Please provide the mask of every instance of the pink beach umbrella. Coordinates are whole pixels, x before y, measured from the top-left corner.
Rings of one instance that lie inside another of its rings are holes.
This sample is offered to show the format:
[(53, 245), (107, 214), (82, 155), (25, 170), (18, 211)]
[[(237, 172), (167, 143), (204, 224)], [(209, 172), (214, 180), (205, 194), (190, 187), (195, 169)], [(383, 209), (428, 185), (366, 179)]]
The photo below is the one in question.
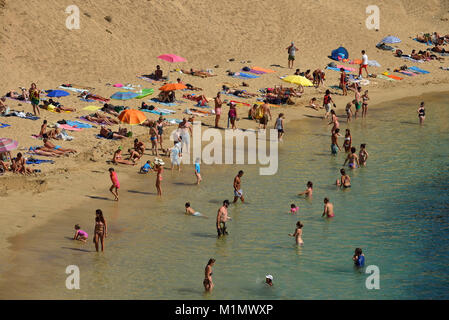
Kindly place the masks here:
[(186, 60), (185, 58), (172, 54), (164, 54), (157, 57), (158, 58), (172, 63), (175, 62), (185, 62)]
[(0, 138), (0, 152), (7, 152), (16, 149), (18, 145), (18, 142), (14, 140), (6, 138)]

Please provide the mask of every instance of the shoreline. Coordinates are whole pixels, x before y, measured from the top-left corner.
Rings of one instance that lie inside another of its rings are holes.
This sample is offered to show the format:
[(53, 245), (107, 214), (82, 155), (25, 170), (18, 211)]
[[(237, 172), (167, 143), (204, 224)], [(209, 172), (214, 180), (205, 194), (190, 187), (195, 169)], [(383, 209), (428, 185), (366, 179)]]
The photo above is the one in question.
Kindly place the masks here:
[[(35, 177), (17, 176), (1, 177), (0, 181), (7, 179), (10, 184), (15, 183), (21, 187), (24, 180), (27, 185), (34, 187), (34, 192), (23, 193), (13, 189), (11, 193), (0, 196), (11, 203), (22, 203), (21, 208), (15, 207), (17, 211), (6, 210), (2, 215), (8, 216), (3, 218), (5, 222), (1, 232), (3, 236), (0, 240), (1, 255), (4, 261), (11, 261), (15, 255), (14, 244), (14, 237), (23, 236), (27, 233), (50, 222), (59, 212), (76, 208), (79, 202), (86, 200), (87, 195), (75, 194), (64, 198), (64, 203), (58, 203), (61, 192), (70, 192), (70, 189), (99, 193), (96, 197), (112, 198), (108, 191), (110, 182), (107, 169), (111, 166), (101, 161), (94, 162), (87, 160), (78, 166), (66, 169), (58, 169)], [(376, 103), (371, 106), (376, 112), (382, 108), (381, 104), (387, 101), (396, 101), (409, 96), (399, 88), (393, 88), (389, 93), (384, 95), (380, 92), (370, 93), (371, 102), (376, 98)], [(119, 178), (122, 184), (132, 179), (136, 179), (136, 174), (143, 162), (135, 166), (113, 166), (119, 169)], [(430, 88), (426, 87), (419, 87), (413, 92), (418, 94), (412, 96), (417, 98), (423, 95), (445, 92), (449, 91), (447, 87), (443, 88), (444, 84), (439, 84)], [(309, 118), (304, 113), (297, 117), (286, 119), (288, 131), (288, 125)], [(150, 188), (153, 188), (154, 173), (150, 173), (151, 177), (147, 175), (143, 176), (149, 180)], [(34, 206), (36, 204), (57, 203), (56, 207), (46, 206)], [(336, 96), (335, 101), (341, 106), (339, 101), (348, 97)], [(29, 202), (22, 202), (25, 197), (34, 200)], [(86, 189), (85, 182), (89, 178), (89, 185)], [(39, 214), (32, 213), (41, 209)], [(71, 183), (68, 189), (66, 181)], [(90, 165), (87, 171), (85, 165)], [(169, 166), (169, 159), (165, 167)], [(166, 169), (165, 174), (171, 171)]]

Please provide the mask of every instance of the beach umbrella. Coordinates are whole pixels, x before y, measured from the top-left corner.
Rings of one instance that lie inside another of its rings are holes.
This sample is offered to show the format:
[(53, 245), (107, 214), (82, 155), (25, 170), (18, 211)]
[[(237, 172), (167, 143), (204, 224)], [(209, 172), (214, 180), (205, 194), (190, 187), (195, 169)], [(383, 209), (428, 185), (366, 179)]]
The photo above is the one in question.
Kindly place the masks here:
[(53, 97), (57, 98), (66, 96), (70, 95), (70, 93), (66, 91), (62, 90), (50, 90), (47, 95), (47, 97)]
[(186, 60), (185, 58), (172, 54), (164, 54), (157, 57), (158, 58), (172, 63), (175, 62), (185, 62)]
[(379, 42), (382, 43), (387, 43), (391, 44), (396, 43), (400, 43), (401, 41), (400, 39), (394, 36), (388, 36), (384, 38)]
[(14, 140), (6, 138), (0, 138), (0, 152), (7, 152), (16, 149), (18, 145), (18, 142)]
[(115, 92), (111, 97), (111, 99), (120, 100), (127, 100), (132, 99), (138, 96), (138, 94), (133, 92)]
[(302, 76), (293, 75), (289, 75), (289, 76), (283, 78), (282, 80), (293, 84), (301, 85), (305, 87), (309, 87), (313, 86), (313, 83), (308, 79)]
[(119, 120), (123, 123), (129, 124), (131, 125), (135, 125), (143, 123), (147, 119), (145, 115), (142, 111), (134, 109), (127, 109), (123, 111), (122, 111), (118, 117)]
[(170, 91), (186, 89), (188, 87), (183, 84), (179, 83), (169, 83), (159, 88), (159, 90), (164, 91)]

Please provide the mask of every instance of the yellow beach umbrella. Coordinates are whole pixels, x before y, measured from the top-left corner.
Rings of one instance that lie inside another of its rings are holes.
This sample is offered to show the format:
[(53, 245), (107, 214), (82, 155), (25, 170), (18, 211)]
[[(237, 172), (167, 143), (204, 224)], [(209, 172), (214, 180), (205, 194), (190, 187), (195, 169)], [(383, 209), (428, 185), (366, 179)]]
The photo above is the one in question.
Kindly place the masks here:
[(308, 79), (302, 76), (294, 75), (290, 75), (285, 77), (281, 80), (294, 84), (301, 85), (305, 87), (309, 87), (313, 86), (313, 83)]

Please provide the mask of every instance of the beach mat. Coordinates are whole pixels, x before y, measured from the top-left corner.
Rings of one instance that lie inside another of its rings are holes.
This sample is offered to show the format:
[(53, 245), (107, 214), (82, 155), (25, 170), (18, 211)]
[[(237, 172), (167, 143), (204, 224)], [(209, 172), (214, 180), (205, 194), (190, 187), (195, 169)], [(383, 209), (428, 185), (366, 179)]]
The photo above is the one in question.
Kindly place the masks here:
[(142, 92), (136, 97), (134, 98), (137, 99), (141, 99), (148, 96), (153, 94), (154, 93), (154, 89), (152, 88), (148, 88), (150, 89), (142, 89)]
[(395, 81), (397, 80), (388, 77), (382, 74), (378, 74), (376, 78), (377, 78), (389, 81)]
[[(66, 120), (66, 124), (72, 127), (77, 128), (91, 128), (94, 127), (90, 124), (82, 122), (69, 120)], [(86, 119), (85, 121), (87, 121)]]
[(160, 104), (164, 106), (173, 107), (173, 106), (177, 106), (177, 104), (175, 103), (168, 103), (159, 101), (157, 98), (153, 98), (149, 100), (149, 101)]
[(82, 129), (83, 128), (74, 127), (76, 126), (71, 126), (67, 124), (61, 124), (58, 126), (62, 129), (64, 129), (70, 131), (81, 131)]
[(419, 68), (415, 66), (411, 66), (413, 67), (409, 67), (408, 69), (419, 72), (420, 73), (427, 74), (431, 73), (430, 72)]
[(428, 46), (432, 46), (433, 44), (430, 42), (425, 43), (421, 41), (420, 42), (417, 38), (413, 38), (413, 40), (420, 43)]
[(269, 69), (262, 68), (260, 67), (254, 66), (250, 68), (255, 71), (261, 71), (265, 73), (275, 73), (276, 71)]
[(82, 109), (82, 110), (91, 111), (96, 111), (102, 108), (102, 106), (89, 105), (91, 106), (87, 106)]
[(3, 123), (0, 123), (0, 128), (4, 128), (12, 126), (11, 125)]
[(235, 78), (246, 79), (253, 79), (258, 78), (260, 77), (255, 75), (242, 72), (238, 72), (231, 76)]
[(382, 73), (383, 75), (392, 79), (397, 80), (402, 80), (403, 78), (401, 77), (392, 75), (387, 72)]
[(164, 115), (168, 115), (172, 114), (169, 112), (165, 112), (160, 110), (156, 110), (152, 109), (154, 110), (144, 109), (140, 109), (140, 111), (144, 112), (153, 113), (151, 114), (161, 115), (166, 116)]
[(28, 158), (26, 162), (26, 164), (30, 165), (34, 164), (49, 163), (54, 164), (54, 160), (34, 159), (36, 158)]

